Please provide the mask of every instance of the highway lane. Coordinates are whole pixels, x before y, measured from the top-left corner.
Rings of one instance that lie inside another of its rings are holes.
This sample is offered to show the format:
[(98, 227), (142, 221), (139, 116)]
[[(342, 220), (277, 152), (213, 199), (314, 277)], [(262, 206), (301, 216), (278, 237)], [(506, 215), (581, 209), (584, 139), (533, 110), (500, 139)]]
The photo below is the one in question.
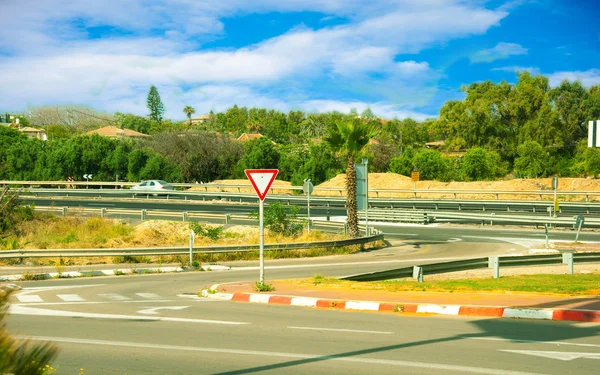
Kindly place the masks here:
[[(388, 198), (370, 197), (369, 202), (370, 207), (381, 208), (401, 208), (431, 210), (445, 210), (449, 211), (464, 210), (471, 211), (512, 212), (545, 213), (553, 204), (552, 199), (542, 200), (505, 200), (435, 199), (427, 198), (427, 191), (419, 192), (417, 198)], [(171, 194), (154, 196), (141, 194), (135, 195), (130, 190), (116, 189), (35, 189), (31, 191), (24, 191), (21, 196), (26, 199), (28, 194), (34, 194), (39, 197), (78, 197), (129, 198), (177, 201), (185, 200), (190, 201), (213, 201), (213, 200), (250, 203), (255, 204), (257, 197), (253, 194), (245, 194), (225, 192), (209, 193), (199, 191), (193, 192), (175, 192)], [(559, 195), (561, 213), (569, 215), (580, 214), (600, 214), (600, 203), (596, 202), (576, 201), (566, 201)], [(331, 207), (344, 208), (345, 198), (340, 196), (326, 196), (312, 195), (311, 200), (311, 207)], [(303, 208), (306, 207), (307, 201), (306, 196), (300, 195), (272, 194), (266, 198), (266, 203), (279, 202), (287, 204), (293, 204)]]
[[(417, 317), (406, 314), (350, 312), (293, 307), (227, 302), (171, 301), (156, 300), (134, 303), (127, 301), (114, 301), (102, 304), (66, 303), (51, 305), (20, 302), (8, 319), (8, 329), (21, 335), (56, 342), (62, 351), (56, 363), (62, 373), (76, 373), (81, 367), (89, 374), (248, 374), (254, 373), (277, 374), (328, 374), (333, 373), (356, 374), (374, 373), (465, 374), (596, 374), (600, 347), (599, 325), (502, 319)], [(103, 291), (101, 286), (80, 287), (81, 294)]]

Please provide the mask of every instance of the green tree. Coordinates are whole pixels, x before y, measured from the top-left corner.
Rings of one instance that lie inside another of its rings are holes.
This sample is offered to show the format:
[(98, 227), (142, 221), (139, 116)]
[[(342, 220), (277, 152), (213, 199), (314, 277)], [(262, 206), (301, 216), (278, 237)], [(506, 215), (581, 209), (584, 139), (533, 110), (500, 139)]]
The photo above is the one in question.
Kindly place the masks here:
[(534, 141), (528, 141), (518, 146), (518, 156), (515, 160), (514, 167), (518, 176), (529, 178), (546, 177), (551, 173), (551, 167), (552, 163), (547, 154), (540, 144)]
[(148, 93), (147, 100), (147, 107), (150, 111), (149, 117), (153, 120), (157, 122), (162, 122), (162, 117), (164, 113), (164, 106), (160, 98), (157, 88), (152, 84)]
[(406, 176), (410, 176), (415, 164), (414, 163), (414, 159), (417, 152), (413, 147), (409, 146), (410, 147), (405, 148), (403, 152), (398, 156), (391, 159), (390, 162), (389, 170), (394, 173), (400, 174)]
[(347, 159), (346, 176), (346, 186), (347, 196), (346, 205), (348, 218), (347, 220), (350, 237), (359, 237), (358, 222), (358, 213), (356, 197), (357, 190), (356, 179), (356, 173), (354, 165), (355, 159), (373, 137), (377, 134), (375, 129), (368, 123), (357, 117), (354, 117), (337, 123), (335, 129), (325, 137), (325, 141), (329, 144), (334, 151), (338, 151)]
[(501, 161), (500, 155), (494, 152), (489, 152), (481, 148), (472, 148), (467, 151), (462, 160), (462, 170), (467, 181), (476, 181), (493, 179), (497, 177), (500, 177), (506, 173), (506, 166)]
[[(303, 225), (297, 221), (298, 207), (296, 206), (290, 206), (288, 211), (282, 203), (272, 203), (267, 206), (264, 213), (264, 225), (270, 232), (283, 235), (287, 237), (297, 237), (302, 231)], [(253, 212), (252, 216), (258, 218), (258, 213)]]
[(439, 151), (428, 149), (424, 149), (415, 156), (413, 160), (420, 174), (420, 178), (423, 180), (440, 180), (442, 181), (447, 180), (448, 172), (448, 164)]
[(194, 108), (188, 105), (186, 105), (183, 110), (183, 112), (187, 115), (189, 122), (190, 127), (192, 124), (191, 116), (196, 112)]
[(245, 169), (272, 169), (277, 168), (280, 157), (280, 155), (275, 145), (266, 137), (259, 138), (249, 141), (245, 144), (245, 148), (244, 155), (237, 164), (235, 173), (237, 177), (243, 178)]

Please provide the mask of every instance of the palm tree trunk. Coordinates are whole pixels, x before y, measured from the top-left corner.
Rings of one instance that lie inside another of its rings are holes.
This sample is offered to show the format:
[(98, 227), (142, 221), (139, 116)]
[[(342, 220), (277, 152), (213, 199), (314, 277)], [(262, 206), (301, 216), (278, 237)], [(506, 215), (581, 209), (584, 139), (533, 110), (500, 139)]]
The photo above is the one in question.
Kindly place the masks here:
[(358, 213), (356, 195), (357, 190), (356, 179), (356, 173), (354, 165), (354, 157), (350, 154), (348, 158), (348, 163), (346, 171), (346, 178), (347, 198), (346, 203), (347, 211), (348, 219), (347, 217), (348, 231), (350, 237), (355, 238), (359, 236), (358, 223)]

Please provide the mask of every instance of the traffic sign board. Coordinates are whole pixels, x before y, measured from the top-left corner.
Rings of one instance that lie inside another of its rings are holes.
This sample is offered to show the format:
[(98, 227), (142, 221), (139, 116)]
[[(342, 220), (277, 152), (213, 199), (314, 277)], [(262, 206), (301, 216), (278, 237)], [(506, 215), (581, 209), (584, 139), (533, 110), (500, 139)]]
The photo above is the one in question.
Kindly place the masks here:
[(303, 188), (303, 192), (306, 194), (312, 194), (313, 190), (314, 190), (314, 186), (310, 180), (311, 179), (305, 179), (304, 181)]
[(92, 179), (92, 174), (85, 174), (84, 173), (83, 178), (87, 180), (89, 179)]
[(263, 201), (268, 193), (268, 192), (278, 173), (278, 169), (250, 169), (245, 171), (245, 173), (248, 178), (253, 186), (260, 200)]
[(417, 171), (412, 171), (411, 176), (412, 183), (413, 182), (418, 182), (420, 179), (420, 173)]

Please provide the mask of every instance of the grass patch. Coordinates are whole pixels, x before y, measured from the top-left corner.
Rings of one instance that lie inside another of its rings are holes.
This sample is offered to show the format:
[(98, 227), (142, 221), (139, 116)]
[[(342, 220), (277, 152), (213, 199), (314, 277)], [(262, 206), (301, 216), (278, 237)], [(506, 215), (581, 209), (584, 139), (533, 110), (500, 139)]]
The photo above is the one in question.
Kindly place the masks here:
[(257, 281), (254, 286), (254, 291), (259, 292), (268, 292), (275, 291), (275, 287), (271, 284), (267, 284)]
[(395, 280), (376, 282), (353, 282), (315, 276), (313, 279), (302, 280), (298, 282), (303, 285), (317, 285), (325, 287), (370, 290), (384, 290), (393, 292), (414, 291), (437, 292), (518, 292), (533, 293), (579, 295), (600, 295), (600, 273), (592, 274), (564, 275), (549, 275), (545, 274), (502, 277), (498, 279), (489, 278), (485, 279), (470, 279), (439, 281), (426, 281), (421, 283), (411, 280)]

